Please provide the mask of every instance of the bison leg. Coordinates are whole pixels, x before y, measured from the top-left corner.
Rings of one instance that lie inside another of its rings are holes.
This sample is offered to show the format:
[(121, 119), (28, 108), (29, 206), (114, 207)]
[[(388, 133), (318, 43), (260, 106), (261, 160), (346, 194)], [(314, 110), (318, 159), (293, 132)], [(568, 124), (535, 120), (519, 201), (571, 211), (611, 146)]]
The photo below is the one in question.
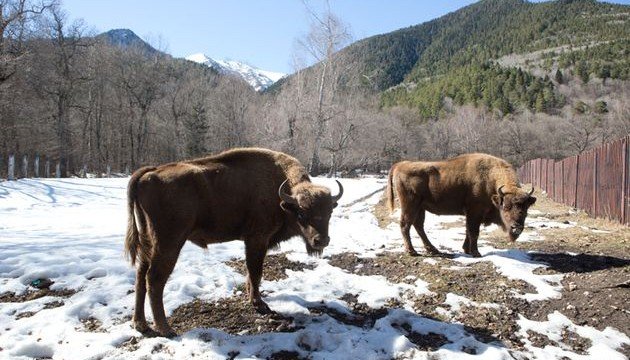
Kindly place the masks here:
[(482, 257), (478, 250), (477, 243), (481, 222), (474, 218), (473, 216), (467, 215), (466, 218), (466, 237), (463, 248), (465, 253), (473, 256), (474, 257)]
[(135, 306), (133, 318), (134, 328), (141, 333), (146, 333), (150, 331), (150, 329), (146, 321), (144, 308), (146, 293), (146, 277), (149, 266), (146, 262), (141, 260), (138, 265), (136, 274), (135, 295)]
[(259, 314), (267, 314), (272, 313), (272, 311), (267, 304), (263, 301), (259, 290), (263, 269), (263, 264), (267, 249), (266, 243), (257, 241), (250, 241), (245, 242), (246, 252), (246, 263), (248, 272), (247, 281), (249, 300)]
[(440, 254), (440, 251), (432, 245), (427, 236), (424, 230), (425, 210), (420, 210), (415, 220), (413, 225), (416, 231), (421, 238), (425, 249), (427, 253), (432, 255), (436, 255)]
[(182, 246), (185, 241), (179, 241), (175, 245), (155, 250), (149, 267), (147, 281), (149, 297), (155, 325), (155, 329), (161, 336), (172, 337), (176, 335), (175, 331), (167, 324), (163, 303), (163, 291), (167, 280), (174, 268)]

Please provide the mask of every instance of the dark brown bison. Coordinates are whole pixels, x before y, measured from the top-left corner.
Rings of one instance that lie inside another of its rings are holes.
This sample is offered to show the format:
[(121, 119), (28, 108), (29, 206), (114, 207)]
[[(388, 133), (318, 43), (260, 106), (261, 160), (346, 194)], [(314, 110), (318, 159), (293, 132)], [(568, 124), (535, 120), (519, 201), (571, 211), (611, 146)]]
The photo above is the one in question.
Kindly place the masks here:
[(410, 239), (410, 228), (412, 224), (421, 238), (426, 251), (431, 254), (439, 254), (438, 250), (430, 243), (424, 230), (425, 211), (440, 215), (466, 215), (466, 236), (463, 247), (464, 252), (475, 257), (481, 256), (477, 247), (480, 224), (496, 224), (507, 230), (510, 240), (515, 241), (522, 232), (528, 208), (535, 203), (536, 198), (532, 196), (533, 188), (529, 193), (522, 189), (512, 166), (504, 160), (487, 154), (466, 154), (448, 160), (435, 162), (417, 162), (403, 161), (395, 164), (390, 168), (387, 194), (390, 211), (394, 209), (394, 188), (397, 193), (401, 208), (400, 226), (406, 250), (409, 254), (416, 255)]
[(332, 211), (344, 190), (338, 181), (339, 194), (332, 197), (329, 189), (312, 183), (304, 167), (294, 158), (283, 153), (262, 149), (235, 149), (209, 157), (139, 169), (131, 177), (128, 187), (128, 226), (124, 247), (133, 264), (137, 263), (134, 327), (142, 332), (149, 331), (144, 312), (145, 294), (148, 290), (156, 331), (163, 336), (171, 336), (175, 333), (167, 323), (163, 306), (163, 288), (174, 267), (181, 249), (187, 239), (204, 249), (209, 244), (241, 239), (245, 242), (248, 293), (250, 301), (258, 312), (266, 313), (271, 311), (261, 297), (259, 290), (264, 260), (267, 250), (294, 236), (303, 236), (308, 254), (320, 254), (329, 243), (328, 228)]

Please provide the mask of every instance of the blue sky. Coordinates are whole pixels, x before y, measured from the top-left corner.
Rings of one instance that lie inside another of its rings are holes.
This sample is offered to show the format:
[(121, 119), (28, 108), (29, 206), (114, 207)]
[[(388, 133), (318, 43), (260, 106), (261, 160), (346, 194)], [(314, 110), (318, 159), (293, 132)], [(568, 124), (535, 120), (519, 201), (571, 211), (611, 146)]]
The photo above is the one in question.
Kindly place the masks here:
[[(62, 5), (70, 19), (83, 19), (90, 30), (100, 33), (115, 28), (128, 28), (153, 45), (177, 57), (182, 57), (201, 52), (216, 59), (230, 59), (242, 61), (265, 70), (289, 73), (293, 71), (290, 60), (293, 52), (295, 39), (304, 35), (309, 27), (307, 13), (301, 0), (226, 0), (222, 1), (186, 0), (175, 1), (157, 0), (63, 0)], [(354, 40), (425, 22), (475, 2), (470, 0), (427, 1), (423, 0), (329, 0), (333, 12), (350, 26)], [(313, 7), (320, 8), (326, 3), (321, 0), (309, 0)], [(629, 5), (630, 0), (615, 1)]]

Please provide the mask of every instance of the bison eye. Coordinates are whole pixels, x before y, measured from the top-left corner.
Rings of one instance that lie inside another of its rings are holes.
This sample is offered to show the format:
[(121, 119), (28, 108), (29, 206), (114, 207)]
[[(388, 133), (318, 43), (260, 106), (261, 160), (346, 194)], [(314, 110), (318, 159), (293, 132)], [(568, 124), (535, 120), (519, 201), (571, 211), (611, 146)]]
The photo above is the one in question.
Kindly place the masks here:
[(299, 221), (303, 223), (306, 222), (308, 218), (307, 217), (304, 213), (300, 212), (298, 212), (297, 215), (298, 222)]

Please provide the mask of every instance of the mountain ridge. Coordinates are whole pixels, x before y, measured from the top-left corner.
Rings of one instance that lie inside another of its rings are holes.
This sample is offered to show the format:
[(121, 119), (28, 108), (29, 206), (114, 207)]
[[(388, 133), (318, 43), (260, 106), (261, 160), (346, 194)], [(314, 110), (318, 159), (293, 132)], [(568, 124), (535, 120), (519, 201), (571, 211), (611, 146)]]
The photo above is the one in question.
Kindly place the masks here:
[(274, 72), (263, 70), (239, 61), (231, 60), (216, 60), (202, 53), (197, 53), (187, 56), (185, 59), (190, 61), (208, 66), (213, 68), (219, 72), (225, 74), (230, 74), (238, 76), (242, 78), (248, 83), (257, 91), (263, 91), (286, 75), (282, 73)]

